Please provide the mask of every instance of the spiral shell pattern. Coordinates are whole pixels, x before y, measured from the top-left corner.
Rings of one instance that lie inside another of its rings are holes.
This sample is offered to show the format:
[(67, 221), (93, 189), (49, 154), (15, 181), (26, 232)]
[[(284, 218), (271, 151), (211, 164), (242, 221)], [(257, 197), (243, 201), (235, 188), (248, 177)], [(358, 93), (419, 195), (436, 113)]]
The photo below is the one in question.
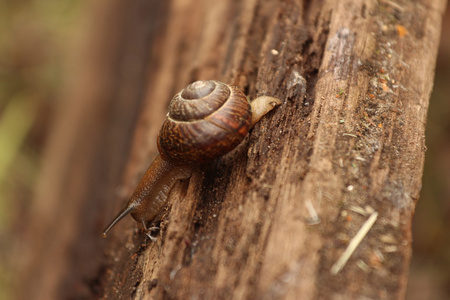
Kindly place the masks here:
[(204, 163), (216, 159), (235, 148), (247, 135), (252, 117), (250, 105), (244, 93), (237, 88), (217, 81), (196, 81), (174, 96), (169, 106), (169, 112), (158, 136), (158, 147), (162, 156), (184, 164), (189, 163)]

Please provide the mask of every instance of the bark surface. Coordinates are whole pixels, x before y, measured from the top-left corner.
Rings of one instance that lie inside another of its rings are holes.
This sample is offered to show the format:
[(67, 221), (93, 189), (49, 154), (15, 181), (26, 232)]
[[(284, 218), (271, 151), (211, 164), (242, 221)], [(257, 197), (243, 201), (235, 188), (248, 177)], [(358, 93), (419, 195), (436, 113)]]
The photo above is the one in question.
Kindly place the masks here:
[[(403, 299), (405, 294), (411, 251), (411, 222), (421, 186), (425, 146), (424, 134), (429, 97), (432, 87), (444, 0), (402, 1), (381, 0), (265, 1), (198, 1), (194, 0), (150, 1), (114, 1), (96, 1), (82, 46), (55, 122), (43, 163), (43, 170), (27, 223), (27, 250), (23, 254), (23, 282), (27, 288), (21, 291), (21, 299), (196, 299), (300, 299), (353, 299), (365, 297), (375, 299)], [(175, 186), (160, 222), (161, 231), (156, 244), (149, 241), (131, 218), (127, 218), (111, 231), (108, 240), (101, 239), (101, 231), (124, 204), (147, 167), (157, 154), (156, 137), (171, 97), (191, 82), (201, 79), (215, 79), (239, 86), (251, 98), (263, 94), (283, 99), (283, 104), (263, 118), (236, 149)], [(338, 268), (335, 264), (369, 217), (378, 218), (344, 265)]]

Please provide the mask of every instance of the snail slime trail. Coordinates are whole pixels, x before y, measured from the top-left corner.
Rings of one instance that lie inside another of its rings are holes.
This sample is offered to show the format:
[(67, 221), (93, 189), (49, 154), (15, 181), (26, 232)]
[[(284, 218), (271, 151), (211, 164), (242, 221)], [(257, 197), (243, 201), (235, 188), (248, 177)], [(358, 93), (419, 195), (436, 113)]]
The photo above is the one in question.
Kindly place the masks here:
[(104, 238), (112, 227), (124, 217), (129, 214), (139, 223), (143, 225), (148, 235), (152, 240), (150, 233), (152, 229), (147, 228), (147, 224), (153, 220), (161, 211), (166, 203), (172, 188), (177, 181), (190, 178), (194, 169), (200, 164), (207, 163), (216, 159), (234, 149), (245, 137), (251, 127), (276, 106), (281, 104), (281, 100), (267, 96), (261, 96), (249, 103), (245, 94), (236, 87), (228, 85), (218, 81), (198, 81), (191, 84), (174, 96), (169, 105), (169, 112), (164, 122), (157, 138), (157, 143), (159, 154), (149, 167), (130, 198), (128, 203), (118, 214), (103, 232)]

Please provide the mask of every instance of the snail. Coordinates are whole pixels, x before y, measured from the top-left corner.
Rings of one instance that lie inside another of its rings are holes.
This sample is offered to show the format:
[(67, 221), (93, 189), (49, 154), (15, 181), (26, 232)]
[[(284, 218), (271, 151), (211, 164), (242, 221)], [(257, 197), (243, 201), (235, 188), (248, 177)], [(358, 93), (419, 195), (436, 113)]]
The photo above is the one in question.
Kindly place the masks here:
[(112, 227), (129, 213), (137, 222), (142, 224), (150, 238), (154, 239), (149, 233), (153, 228), (147, 228), (147, 224), (159, 215), (167, 200), (171, 189), (178, 180), (188, 179), (198, 166), (214, 160), (234, 149), (245, 137), (252, 126), (263, 116), (277, 105), (281, 104), (281, 100), (267, 96), (260, 96), (250, 103), (244, 93), (240, 91), (237, 87), (228, 85), (221, 82), (209, 80), (210, 81), (198, 81), (191, 84), (174, 96), (169, 105), (169, 111), (157, 138), (157, 146), (160, 153), (149, 167), (126, 205), (103, 232), (104, 238)]

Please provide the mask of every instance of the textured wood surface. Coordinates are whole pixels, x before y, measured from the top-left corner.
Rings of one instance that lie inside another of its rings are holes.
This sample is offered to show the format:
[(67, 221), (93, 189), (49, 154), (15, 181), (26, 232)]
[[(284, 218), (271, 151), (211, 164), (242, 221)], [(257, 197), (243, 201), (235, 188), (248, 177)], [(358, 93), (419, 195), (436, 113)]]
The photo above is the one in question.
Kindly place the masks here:
[[(78, 56), (80, 62), (67, 90), (67, 105), (61, 107), (50, 139), (41, 182), (38, 188), (28, 241), (36, 252), (24, 256), (24, 266), (31, 268), (24, 280), (28, 288), (22, 296), (35, 295), (39, 298), (172, 299), (349, 299), (365, 297), (375, 299), (402, 299), (405, 293), (411, 250), (411, 220), (420, 189), (425, 147), (424, 131), (429, 98), (432, 87), (444, 0), (402, 1), (255, 1), (173, 1), (98, 2), (92, 13), (95, 25)], [(112, 231), (107, 240), (101, 240), (101, 231), (127, 200), (138, 180), (156, 154), (156, 137), (171, 97), (189, 83), (201, 79), (215, 79), (238, 85), (251, 97), (264, 94), (281, 98), (284, 103), (261, 120), (242, 144), (223, 158), (196, 172), (191, 179), (179, 183), (171, 193), (170, 202), (160, 224), (161, 231), (156, 244), (150, 242), (131, 218), (126, 219)], [(376, 213), (379, 217), (341, 270), (332, 273), (332, 268), (369, 216)]]

